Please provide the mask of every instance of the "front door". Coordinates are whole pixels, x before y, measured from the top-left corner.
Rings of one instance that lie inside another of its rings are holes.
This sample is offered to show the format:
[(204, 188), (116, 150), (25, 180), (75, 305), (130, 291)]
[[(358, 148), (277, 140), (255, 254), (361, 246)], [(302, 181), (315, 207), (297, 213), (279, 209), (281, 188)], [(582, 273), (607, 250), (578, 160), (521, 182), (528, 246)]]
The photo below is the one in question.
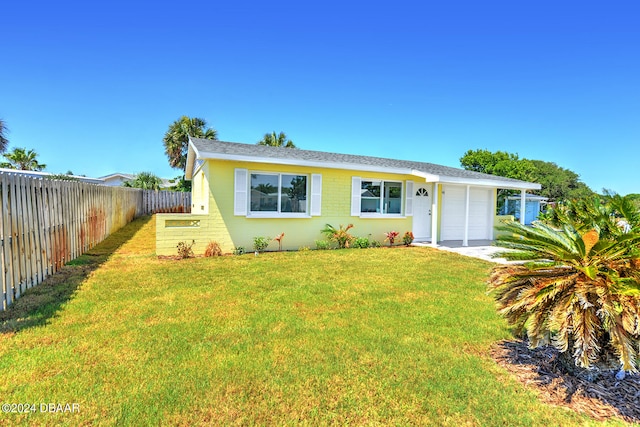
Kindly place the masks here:
[(414, 238), (418, 241), (430, 240), (431, 236), (431, 200), (432, 186), (427, 184), (414, 184), (413, 207), (413, 230)]

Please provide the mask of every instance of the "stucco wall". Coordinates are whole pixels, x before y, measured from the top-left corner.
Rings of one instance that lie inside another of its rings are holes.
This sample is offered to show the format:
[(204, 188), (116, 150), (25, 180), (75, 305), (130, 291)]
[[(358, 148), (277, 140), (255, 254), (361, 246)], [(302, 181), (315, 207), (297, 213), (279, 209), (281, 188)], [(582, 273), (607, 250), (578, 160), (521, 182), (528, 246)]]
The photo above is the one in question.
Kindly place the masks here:
[[(398, 231), (402, 235), (406, 231), (412, 230), (412, 217), (366, 218), (351, 216), (351, 181), (353, 176), (376, 179), (400, 181), (416, 181), (415, 177), (408, 175), (400, 175), (292, 166), (209, 160), (194, 177), (193, 196), (194, 203), (193, 214), (175, 215), (158, 215), (156, 219), (157, 225), (157, 236), (156, 251), (158, 255), (176, 254), (176, 246), (179, 241), (197, 241), (193, 248), (195, 253), (203, 253), (209, 241), (217, 241), (225, 252), (232, 252), (235, 247), (243, 247), (248, 250), (252, 250), (254, 237), (261, 236), (272, 238), (284, 231), (283, 250), (294, 250), (304, 246), (315, 248), (315, 240), (324, 238), (320, 231), (328, 223), (335, 227), (352, 223), (355, 227), (350, 231), (354, 236), (370, 237), (375, 240), (383, 241), (385, 237), (384, 233), (393, 230)], [(322, 174), (322, 191), (321, 216), (298, 218), (256, 218), (234, 215), (234, 173), (236, 168), (247, 169), (251, 172), (274, 172), (307, 174), (318, 173)], [(200, 197), (201, 173), (205, 173), (209, 199), (203, 202)], [(198, 226), (175, 227), (175, 221), (190, 219), (198, 221)], [(206, 215), (197, 214), (202, 210), (199, 206), (206, 206)], [(267, 249), (276, 250), (278, 246), (274, 241)]]

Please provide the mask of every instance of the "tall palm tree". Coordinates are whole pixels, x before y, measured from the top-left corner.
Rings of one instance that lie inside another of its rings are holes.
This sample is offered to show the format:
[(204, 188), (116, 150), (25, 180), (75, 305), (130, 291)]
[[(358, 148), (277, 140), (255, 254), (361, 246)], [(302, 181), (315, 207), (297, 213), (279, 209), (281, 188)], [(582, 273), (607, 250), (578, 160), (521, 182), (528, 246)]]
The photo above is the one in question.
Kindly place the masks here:
[(160, 190), (162, 183), (162, 179), (150, 172), (141, 172), (135, 176), (133, 180), (125, 181), (123, 184), (124, 187), (137, 188), (148, 190)]
[(198, 118), (191, 118), (187, 116), (183, 116), (170, 125), (164, 136), (163, 141), (165, 152), (168, 157), (170, 166), (179, 169), (185, 169), (188, 147), (188, 140), (189, 136), (193, 137), (213, 140), (217, 139), (217, 131), (212, 128), (206, 128), (207, 123), (204, 119)]
[(4, 153), (9, 143), (8, 139), (6, 136), (6, 132), (7, 134), (8, 130), (5, 123), (1, 118), (0, 121), (0, 153)]
[(262, 140), (261, 140), (256, 144), (261, 145), (270, 146), (292, 148), (296, 148), (296, 147), (292, 140), (288, 139), (285, 133), (281, 131), (277, 136), (275, 130), (274, 132), (265, 134)]
[[(617, 359), (624, 370), (636, 371), (640, 336), (640, 236), (634, 227), (618, 227), (619, 218), (610, 215), (606, 220), (612, 224), (604, 224), (605, 217), (598, 215), (597, 220), (591, 222), (589, 212), (594, 215), (601, 206), (592, 201), (588, 211), (579, 212), (591, 228), (578, 230), (574, 225), (566, 223), (559, 227), (539, 222), (529, 228), (517, 222), (508, 223), (498, 228), (507, 233), (498, 237), (496, 245), (510, 249), (497, 255), (512, 260), (531, 260), (528, 264), (507, 265), (494, 268), (489, 279), (488, 289), (495, 297), (498, 310), (519, 333), (526, 333), (531, 347), (552, 344), (567, 358), (573, 357), (573, 361), (577, 366), (588, 368), (598, 361)], [(629, 211), (631, 218), (638, 213)], [(617, 226), (621, 231), (613, 231)]]
[(37, 161), (37, 153), (31, 149), (27, 151), (25, 148), (15, 148), (10, 152), (2, 155), (9, 161), (7, 162), (0, 163), (0, 167), (19, 170), (34, 171), (40, 171), (46, 168), (46, 164), (42, 164)]

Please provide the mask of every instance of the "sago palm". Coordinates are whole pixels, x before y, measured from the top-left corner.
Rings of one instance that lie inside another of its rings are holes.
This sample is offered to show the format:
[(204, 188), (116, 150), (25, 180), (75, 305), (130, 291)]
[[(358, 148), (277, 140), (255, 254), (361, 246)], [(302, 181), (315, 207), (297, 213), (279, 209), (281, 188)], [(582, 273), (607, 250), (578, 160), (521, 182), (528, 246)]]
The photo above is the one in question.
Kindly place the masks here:
[(577, 366), (587, 368), (611, 355), (615, 356), (624, 370), (636, 371), (640, 339), (640, 286), (640, 254), (637, 248), (640, 243), (640, 234), (633, 232), (601, 234), (599, 226), (580, 232), (573, 226), (568, 224), (560, 228), (541, 223), (528, 227), (512, 221), (498, 228), (505, 232), (495, 243), (510, 250), (498, 254), (510, 260), (531, 260), (526, 264), (505, 265), (494, 268), (489, 280), (489, 292), (494, 295), (499, 312), (520, 333), (526, 332), (531, 348), (551, 343), (568, 357), (569, 353)]

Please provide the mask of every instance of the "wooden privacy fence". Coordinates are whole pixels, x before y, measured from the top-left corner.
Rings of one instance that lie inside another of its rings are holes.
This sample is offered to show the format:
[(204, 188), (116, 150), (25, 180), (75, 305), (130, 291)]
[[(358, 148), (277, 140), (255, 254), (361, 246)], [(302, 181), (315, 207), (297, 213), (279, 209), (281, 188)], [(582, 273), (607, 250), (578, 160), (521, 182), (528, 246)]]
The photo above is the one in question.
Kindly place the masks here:
[(143, 190), (143, 197), (142, 205), (144, 214), (165, 213), (187, 213), (191, 212), (191, 193), (185, 192), (155, 191), (151, 190)]
[(138, 216), (159, 212), (190, 212), (190, 194), (104, 186), (73, 181), (65, 181), (36, 178), (10, 173), (0, 173), (0, 196), (2, 215), (0, 222), (0, 273), (2, 285), (2, 299), (0, 310), (4, 310), (28, 289), (42, 282), (44, 278), (58, 271), (63, 265), (89, 250), (108, 236)]

